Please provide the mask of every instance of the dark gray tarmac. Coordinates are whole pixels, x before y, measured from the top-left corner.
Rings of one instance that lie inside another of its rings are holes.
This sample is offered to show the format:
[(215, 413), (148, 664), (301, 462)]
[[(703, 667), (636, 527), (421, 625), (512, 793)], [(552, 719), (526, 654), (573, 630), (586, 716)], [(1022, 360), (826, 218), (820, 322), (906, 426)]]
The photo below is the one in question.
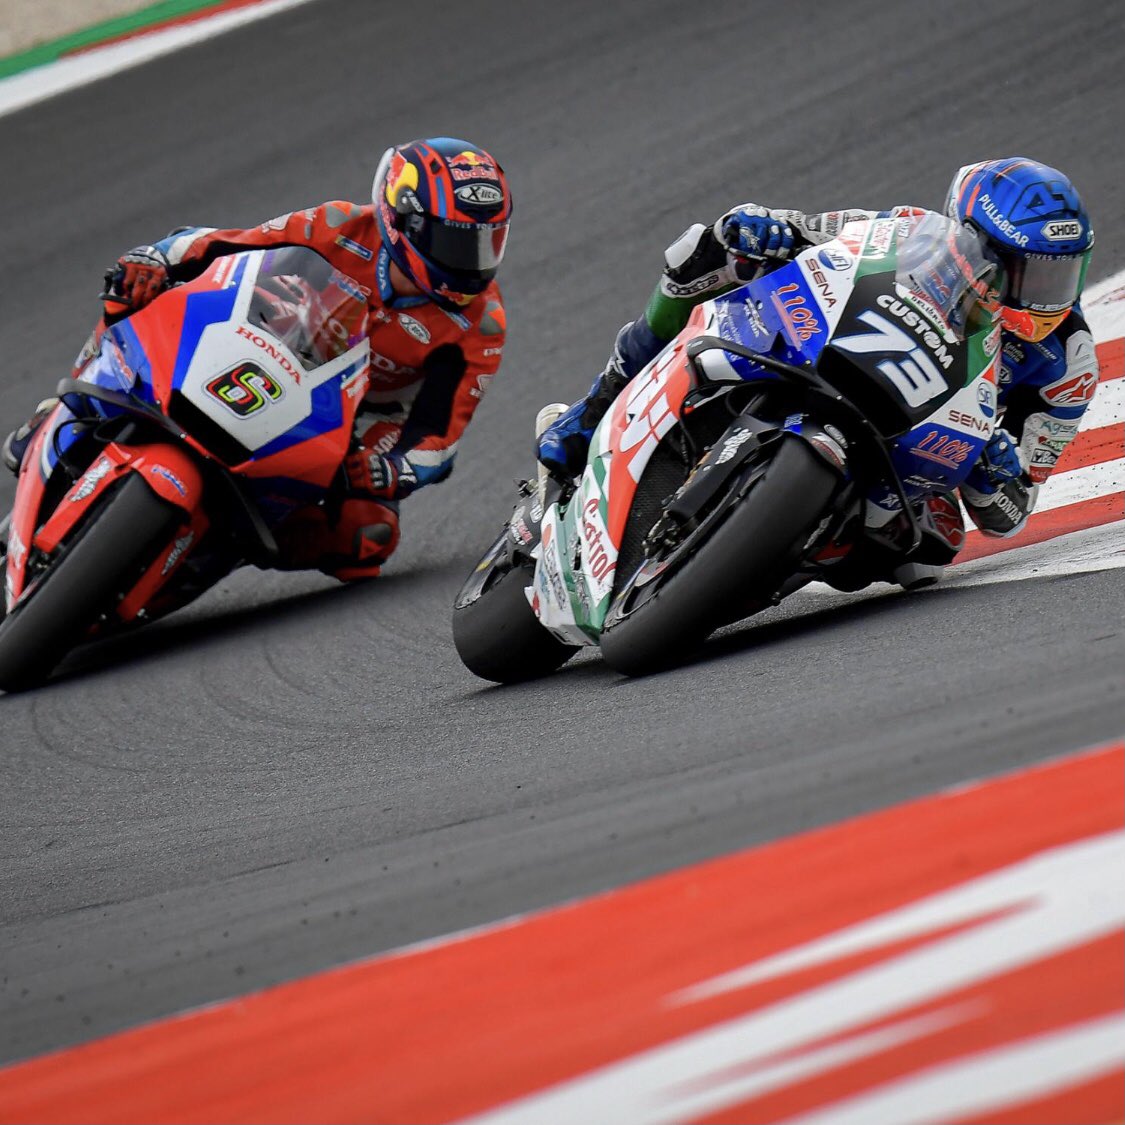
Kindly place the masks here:
[(504, 279), (511, 336), (502, 371), (464, 442), (454, 478), (406, 506), (403, 547), (382, 581), (344, 589), (318, 576), (245, 572), (150, 631), (77, 654), (48, 688), (0, 701), (0, 1060), (19, 1058), (361, 956), (553, 903), (1119, 736), (1125, 727), (1123, 571), (856, 601), (797, 600), (715, 639), (690, 667), (630, 683), (586, 655), (552, 679), (519, 688), (489, 689), (462, 669), (449, 641), (449, 608), (456, 589), (506, 511), (511, 480), (529, 471), (531, 419), (543, 400), (577, 396), (604, 360), (618, 324), (638, 312), (657, 274), (661, 248), (685, 226), (747, 198), (787, 206), (939, 204), (957, 166), (988, 155), (1031, 154), (1069, 170), (1097, 220), (1096, 278), (1125, 268), (1125, 167), (1118, 136), (1125, 106), (1125, 16), (1115, 5), (941, 2), (929, 5), (714, 2), (374, 4), (369, 0), (320, 0), (296, 10), (0, 120), (0, 341), (0, 428), (16, 424), (67, 369), (93, 319), (101, 273), (120, 251), (187, 222), (240, 225), (333, 197), (365, 198), (376, 159), (388, 143), (430, 133), (464, 135), (490, 147), (511, 172), (518, 208)]

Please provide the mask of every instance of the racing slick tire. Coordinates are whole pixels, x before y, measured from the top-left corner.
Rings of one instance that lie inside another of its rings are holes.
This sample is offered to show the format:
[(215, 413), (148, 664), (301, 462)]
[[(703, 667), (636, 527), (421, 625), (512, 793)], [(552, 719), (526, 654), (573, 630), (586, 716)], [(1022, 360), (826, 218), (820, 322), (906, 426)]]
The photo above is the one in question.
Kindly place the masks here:
[(455, 606), (452, 627), (455, 648), (465, 667), (481, 678), (504, 684), (522, 682), (549, 674), (566, 662), (579, 649), (557, 639), (540, 624), (527, 600), (525, 591), (533, 576), (527, 568), (516, 565), (504, 570), (498, 569), (480, 596), (467, 604)]
[(717, 627), (730, 621), (729, 607), (769, 599), (791, 573), (800, 550), (820, 522), (840, 479), (803, 440), (784, 440), (769, 466), (717, 529), (684, 564), (677, 568), (647, 601), (615, 620), (613, 610), (599, 641), (605, 664), (627, 676), (643, 675), (674, 666), (688, 657)]
[(76, 533), (38, 581), (39, 587), (0, 622), (0, 689), (9, 693), (40, 685), (68, 652), (85, 638), (89, 628), (129, 590), (183, 521), (184, 512), (157, 496), (138, 475), (131, 474), (106, 502)]

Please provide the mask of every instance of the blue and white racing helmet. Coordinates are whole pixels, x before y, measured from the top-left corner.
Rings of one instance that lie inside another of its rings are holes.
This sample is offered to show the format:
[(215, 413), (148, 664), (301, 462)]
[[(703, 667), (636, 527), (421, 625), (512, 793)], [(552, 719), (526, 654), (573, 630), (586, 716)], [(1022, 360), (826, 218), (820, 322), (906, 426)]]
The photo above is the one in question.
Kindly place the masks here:
[(1001, 297), (1003, 327), (1026, 340), (1043, 340), (1063, 322), (1082, 292), (1094, 239), (1091, 222), (1075, 187), (1064, 173), (1029, 158), (1012, 157), (975, 163), (961, 168), (951, 183), (945, 211), (952, 217), (979, 230), (1005, 274)]

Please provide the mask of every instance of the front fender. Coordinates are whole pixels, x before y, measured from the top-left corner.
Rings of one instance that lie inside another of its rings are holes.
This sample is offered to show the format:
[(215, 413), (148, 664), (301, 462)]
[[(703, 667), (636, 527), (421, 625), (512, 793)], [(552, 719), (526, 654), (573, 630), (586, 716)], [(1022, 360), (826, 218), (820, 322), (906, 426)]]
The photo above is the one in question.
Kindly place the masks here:
[(81, 522), (89, 510), (106, 491), (130, 472), (136, 472), (159, 497), (191, 514), (200, 505), (203, 488), (202, 474), (189, 453), (179, 447), (165, 443), (133, 445), (109, 443), (65, 495), (34, 538), (33, 546), (47, 553), (54, 551)]
[(150, 488), (162, 498), (190, 514), (200, 505), (203, 489), (203, 478), (195, 459), (183, 448), (169, 444), (159, 444), (132, 447), (135, 453), (132, 468), (143, 476)]

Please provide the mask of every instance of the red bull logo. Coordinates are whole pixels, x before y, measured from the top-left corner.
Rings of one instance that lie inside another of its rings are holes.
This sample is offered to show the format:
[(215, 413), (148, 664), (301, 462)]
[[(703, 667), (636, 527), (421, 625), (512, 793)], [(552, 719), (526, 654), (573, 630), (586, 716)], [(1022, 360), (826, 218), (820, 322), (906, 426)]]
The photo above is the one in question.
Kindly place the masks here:
[(449, 165), (452, 176), (457, 180), (480, 179), (495, 181), (499, 179), (498, 170), (493, 160), (486, 155), (465, 150), (449, 159)]
[(450, 165), (467, 165), (470, 167), (486, 167), (493, 168), (494, 164), (490, 159), (479, 154), (466, 150), (450, 158)]
[(394, 152), (386, 181), (386, 200), (393, 208), (397, 205), (400, 195), (407, 190), (416, 191), (419, 181), (418, 170), (414, 165), (406, 160), (399, 152)]

